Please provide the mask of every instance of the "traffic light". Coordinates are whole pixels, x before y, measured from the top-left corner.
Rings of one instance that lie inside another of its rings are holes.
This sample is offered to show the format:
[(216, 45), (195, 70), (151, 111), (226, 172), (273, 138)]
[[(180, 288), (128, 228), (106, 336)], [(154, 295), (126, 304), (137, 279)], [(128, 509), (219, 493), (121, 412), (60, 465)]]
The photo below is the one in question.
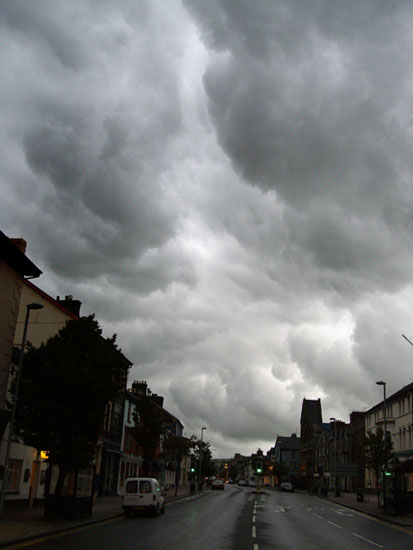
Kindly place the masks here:
[(257, 462), (256, 467), (256, 472), (257, 474), (261, 474), (263, 471), (263, 466), (262, 462)]

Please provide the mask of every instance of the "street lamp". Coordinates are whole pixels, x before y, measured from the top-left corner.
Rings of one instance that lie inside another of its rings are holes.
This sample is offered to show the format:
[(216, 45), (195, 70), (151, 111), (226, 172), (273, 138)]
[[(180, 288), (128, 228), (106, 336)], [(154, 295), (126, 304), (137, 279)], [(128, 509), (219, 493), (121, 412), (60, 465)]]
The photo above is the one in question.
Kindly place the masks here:
[(198, 479), (198, 484), (202, 483), (201, 482), (201, 475), (202, 457), (202, 452), (203, 434), (204, 430), (207, 430), (207, 428), (202, 426), (201, 431), (200, 447), (199, 458)]
[(334, 469), (335, 489), (335, 496), (340, 496), (340, 493), (337, 482), (337, 443), (336, 422), (336, 418), (332, 417), (331, 416), (330, 421), (334, 422)]
[[(381, 380), (376, 382), (377, 385), (383, 386), (383, 410), (384, 432), (384, 471), (388, 470), (387, 469), (387, 427), (386, 398), (386, 382)], [(386, 511), (386, 486), (385, 488), (386, 481), (386, 477), (383, 473), (383, 503), (384, 511)]]
[(32, 303), (26, 305), (26, 315), (25, 320), (22, 340), (16, 377), (16, 383), (11, 416), (10, 420), (9, 429), (6, 452), (4, 469), (3, 478), (0, 496), (0, 514), (2, 514), (4, 509), (5, 494), (8, 481), (9, 469), (9, 463), (12, 439), (17, 406), (18, 394), (21, 376), (27, 332), (30, 314), (30, 311), (36, 309), (42, 309), (43, 305), (36, 303)]
[(387, 469), (387, 451), (386, 447), (387, 433), (387, 422), (386, 401), (386, 382), (382, 381), (377, 381), (376, 384), (378, 385), (382, 385), (383, 387), (383, 409), (384, 431), (384, 445), (385, 465), (385, 469)]

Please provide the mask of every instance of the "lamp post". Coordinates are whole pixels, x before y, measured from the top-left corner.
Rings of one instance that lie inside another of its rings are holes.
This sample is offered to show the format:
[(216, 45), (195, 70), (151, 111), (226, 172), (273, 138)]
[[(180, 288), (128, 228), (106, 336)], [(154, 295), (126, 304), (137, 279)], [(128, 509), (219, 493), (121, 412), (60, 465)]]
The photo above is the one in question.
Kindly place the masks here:
[(203, 434), (204, 430), (208, 430), (207, 429), (206, 427), (202, 427), (201, 430), (200, 448), (199, 455), (199, 459), (198, 478), (198, 483), (200, 486), (201, 482), (201, 476), (202, 458), (202, 452)]
[(377, 385), (382, 385), (383, 387), (383, 410), (384, 432), (384, 443), (385, 465), (385, 469), (387, 469), (387, 454), (386, 450), (387, 430), (387, 421), (386, 400), (386, 382), (385, 382), (381, 380), (376, 382)]
[[(388, 470), (387, 469), (387, 417), (386, 404), (386, 382), (382, 380), (376, 382), (377, 385), (383, 386), (383, 411), (384, 433), (384, 471)], [(385, 485), (386, 481), (386, 477), (383, 473), (382, 477), (383, 493), (383, 507), (386, 512), (386, 489)]]
[(335, 496), (340, 496), (340, 493), (337, 482), (337, 443), (336, 422), (336, 418), (332, 417), (331, 416), (330, 421), (334, 422), (334, 470), (335, 490)]
[(22, 340), (16, 377), (16, 383), (11, 416), (10, 420), (4, 468), (4, 472), (0, 496), (0, 514), (2, 514), (4, 509), (4, 504), (9, 472), (9, 463), (12, 439), (14, 430), (14, 425), (16, 413), (19, 388), (21, 376), (27, 332), (30, 314), (30, 311), (34, 309), (42, 309), (43, 305), (36, 303), (31, 303), (26, 306), (26, 315), (25, 320)]

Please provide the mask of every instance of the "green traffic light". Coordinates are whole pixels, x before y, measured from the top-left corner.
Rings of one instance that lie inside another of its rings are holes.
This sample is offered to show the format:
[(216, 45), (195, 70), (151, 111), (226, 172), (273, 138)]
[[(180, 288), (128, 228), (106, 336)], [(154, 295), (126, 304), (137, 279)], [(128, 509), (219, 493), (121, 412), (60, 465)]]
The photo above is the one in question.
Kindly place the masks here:
[(262, 469), (261, 468), (257, 468), (257, 473), (261, 473), (262, 471)]

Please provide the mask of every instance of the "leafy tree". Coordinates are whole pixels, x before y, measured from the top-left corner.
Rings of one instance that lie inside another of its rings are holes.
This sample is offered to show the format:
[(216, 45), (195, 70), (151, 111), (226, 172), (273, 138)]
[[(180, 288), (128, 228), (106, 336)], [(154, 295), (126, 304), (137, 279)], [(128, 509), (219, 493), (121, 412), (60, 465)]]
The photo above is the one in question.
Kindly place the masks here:
[(177, 495), (180, 475), (180, 465), (183, 458), (189, 456), (190, 452), (193, 447), (193, 441), (186, 437), (169, 434), (164, 438), (163, 451), (164, 457), (168, 460), (175, 463), (176, 468), (175, 473), (175, 495)]
[(49, 451), (49, 464), (59, 466), (59, 476), (54, 494), (59, 495), (67, 472), (88, 466), (94, 457), (98, 438), (102, 428), (105, 406), (115, 393), (125, 387), (128, 368), (130, 364), (115, 344), (116, 336), (105, 339), (98, 323), (93, 315), (79, 320), (68, 321), (64, 328), (37, 349), (31, 348), (24, 359), (16, 413), (16, 434), (23, 439), (24, 443), (37, 449)]
[(386, 436), (386, 441), (384, 438), (383, 431), (380, 427), (376, 432), (369, 432), (365, 438), (364, 451), (364, 456), (365, 466), (369, 469), (374, 472), (376, 479), (377, 497), (379, 503), (379, 486), (378, 482), (380, 475), (380, 473), (387, 464), (394, 458), (393, 445), (390, 435), (387, 431)]
[(192, 453), (197, 465), (199, 464), (200, 457), (202, 458), (201, 465), (201, 472), (202, 476), (211, 476), (216, 474), (216, 467), (212, 460), (212, 453), (210, 447), (210, 443), (207, 441), (202, 441), (192, 434), (191, 438), (192, 444)]

